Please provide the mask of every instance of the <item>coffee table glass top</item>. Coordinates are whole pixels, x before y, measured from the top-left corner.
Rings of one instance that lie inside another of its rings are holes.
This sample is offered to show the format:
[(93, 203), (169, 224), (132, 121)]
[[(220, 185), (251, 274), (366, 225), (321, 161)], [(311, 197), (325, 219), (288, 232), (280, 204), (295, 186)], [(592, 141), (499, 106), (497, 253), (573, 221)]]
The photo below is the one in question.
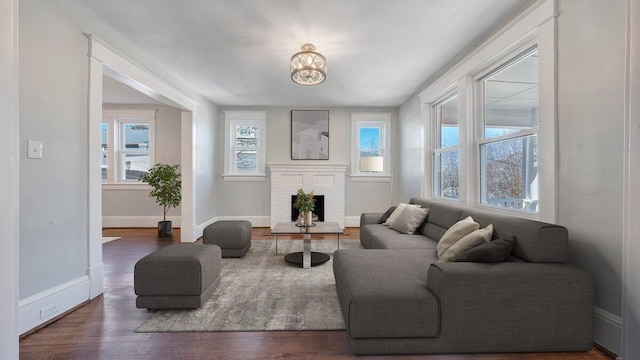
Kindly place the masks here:
[(322, 234), (344, 234), (344, 229), (340, 227), (337, 222), (316, 222), (314, 226), (307, 227), (303, 226), (296, 226), (297, 223), (293, 222), (278, 222), (274, 228), (270, 229), (271, 234), (275, 235), (280, 234), (295, 234), (299, 233)]

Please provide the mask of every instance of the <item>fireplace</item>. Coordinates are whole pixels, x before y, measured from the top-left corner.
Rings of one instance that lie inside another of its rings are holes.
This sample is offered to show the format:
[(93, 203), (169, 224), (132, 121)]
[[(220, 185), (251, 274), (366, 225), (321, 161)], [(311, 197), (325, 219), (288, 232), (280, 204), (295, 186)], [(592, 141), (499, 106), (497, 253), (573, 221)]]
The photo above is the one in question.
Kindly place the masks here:
[[(292, 222), (292, 195), (296, 195), (299, 188), (308, 193), (321, 194), (324, 198), (322, 218), (325, 222), (336, 222), (344, 228), (346, 198), (345, 197), (346, 174), (347, 164), (313, 163), (297, 163), (292, 162), (288, 163), (268, 163), (270, 182), (270, 224), (273, 229), (278, 222)], [(320, 205), (316, 203), (316, 210)]]
[[(319, 222), (324, 222), (324, 195), (314, 195), (315, 203), (315, 207), (313, 212), (314, 216), (313, 215), (314, 222), (318, 221)], [(291, 222), (297, 222), (300, 215), (299, 210), (292, 206), (296, 201), (297, 195), (291, 195)]]

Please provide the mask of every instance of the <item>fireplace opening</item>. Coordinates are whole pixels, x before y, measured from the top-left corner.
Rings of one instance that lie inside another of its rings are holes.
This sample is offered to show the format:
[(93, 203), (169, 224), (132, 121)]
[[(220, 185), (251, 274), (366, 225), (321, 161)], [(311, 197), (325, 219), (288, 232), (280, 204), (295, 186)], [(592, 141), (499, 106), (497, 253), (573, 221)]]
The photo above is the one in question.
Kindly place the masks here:
[[(313, 213), (314, 222), (318, 221), (319, 222), (324, 222), (324, 195), (314, 195), (315, 203), (315, 207)], [(298, 221), (299, 215), (300, 217), (299, 210), (293, 207), (293, 205), (296, 201), (297, 195), (291, 195), (291, 221), (294, 222)]]

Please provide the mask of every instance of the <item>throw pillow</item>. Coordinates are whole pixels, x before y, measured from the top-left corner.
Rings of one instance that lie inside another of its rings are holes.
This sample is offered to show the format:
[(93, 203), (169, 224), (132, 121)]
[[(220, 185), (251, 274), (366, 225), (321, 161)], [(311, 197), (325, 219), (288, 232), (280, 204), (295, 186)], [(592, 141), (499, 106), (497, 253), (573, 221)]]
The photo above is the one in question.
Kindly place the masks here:
[(493, 225), (491, 224), (485, 228), (476, 230), (466, 235), (454, 244), (439, 258), (438, 262), (449, 262), (454, 260), (458, 255), (478, 246), (489, 242), (493, 233)]
[(429, 211), (428, 209), (419, 208), (417, 207), (407, 206), (391, 225), (390, 228), (405, 234), (411, 235), (415, 233), (416, 229), (424, 222), (428, 215)]
[(387, 220), (382, 225), (391, 226), (393, 222), (402, 212), (407, 206), (410, 206), (419, 207), (419, 205), (400, 203), (396, 208), (391, 214)]
[(468, 234), (474, 231), (479, 229), (479, 224), (474, 221), (471, 216), (459, 221), (450, 227), (440, 239), (437, 245), (437, 252), (439, 258), (454, 244), (463, 237)]
[(396, 208), (398, 206), (392, 206), (383, 214), (378, 222), (378, 224), (383, 224), (389, 217)]
[(458, 255), (453, 261), (458, 262), (482, 262), (487, 263), (502, 262), (506, 260), (510, 254), (516, 242), (516, 236), (505, 239), (497, 239), (470, 249)]

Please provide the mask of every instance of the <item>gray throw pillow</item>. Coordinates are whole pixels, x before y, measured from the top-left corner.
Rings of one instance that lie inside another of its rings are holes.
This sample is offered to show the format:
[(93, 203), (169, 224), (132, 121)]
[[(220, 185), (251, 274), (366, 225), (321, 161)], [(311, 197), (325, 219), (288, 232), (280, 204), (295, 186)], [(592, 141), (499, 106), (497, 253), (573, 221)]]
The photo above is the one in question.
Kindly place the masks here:
[(396, 208), (398, 206), (392, 206), (383, 214), (378, 222), (378, 224), (382, 224), (387, 221), (387, 220)]
[(428, 215), (429, 210), (417, 207), (407, 206), (391, 225), (390, 228), (405, 234), (411, 235), (415, 233), (416, 229), (424, 222)]
[(487, 263), (504, 262), (509, 256), (516, 242), (516, 236), (505, 239), (497, 239), (470, 249), (458, 255), (453, 261), (458, 262), (482, 262)]

